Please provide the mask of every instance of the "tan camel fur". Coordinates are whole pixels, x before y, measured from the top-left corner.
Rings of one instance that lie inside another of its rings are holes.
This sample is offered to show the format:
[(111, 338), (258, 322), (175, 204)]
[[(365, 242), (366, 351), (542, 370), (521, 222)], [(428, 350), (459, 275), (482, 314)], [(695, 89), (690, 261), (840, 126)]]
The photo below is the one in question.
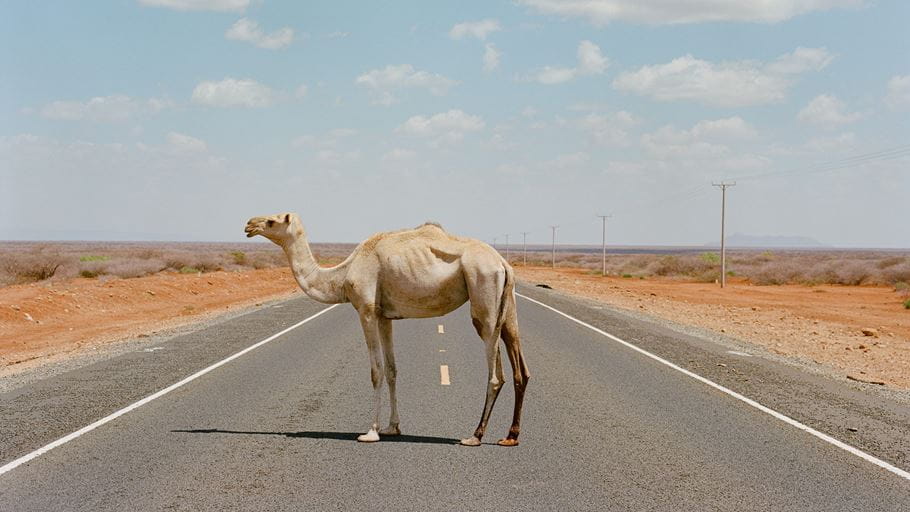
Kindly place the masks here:
[[(498, 441), (500, 445), (513, 446), (518, 444), (522, 405), (529, 374), (521, 349), (515, 303), (513, 270), (495, 249), (477, 240), (450, 235), (437, 224), (427, 223), (417, 228), (376, 234), (364, 241), (339, 265), (329, 268), (320, 267), (312, 255), (303, 226), (295, 213), (283, 213), (278, 215), (250, 218), (245, 229), (248, 237), (262, 235), (281, 247), (286, 254), (297, 282), (308, 296), (323, 303), (351, 303), (359, 314), (369, 353), (374, 399), (373, 421), (367, 433), (357, 437), (361, 442), (376, 442), (383, 435), (400, 435), (396, 393), (396, 369), (392, 336), (392, 319), (439, 317), (453, 311), (469, 300), (473, 325), (485, 344), (488, 369), (488, 384), (482, 416), (473, 436), (461, 441), (463, 445), (478, 446), (485, 431), (489, 416), (503, 383), (503, 372), (498, 341), (501, 335), (512, 368), (515, 393), (513, 421), (507, 437)], [(383, 380), (388, 382), (391, 413), (388, 427), (379, 431)]]

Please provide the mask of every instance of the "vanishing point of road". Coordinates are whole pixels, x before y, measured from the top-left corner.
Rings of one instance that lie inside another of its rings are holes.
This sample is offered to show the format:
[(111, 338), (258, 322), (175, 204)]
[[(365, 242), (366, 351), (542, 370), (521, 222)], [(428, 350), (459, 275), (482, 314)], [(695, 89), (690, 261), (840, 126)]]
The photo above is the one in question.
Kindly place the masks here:
[[(356, 313), (348, 304), (330, 308), (301, 297), (273, 304), (145, 348), (29, 384), (0, 395), (0, 491), (0, 511), (99, 510), (609, 510), (910, 510), (910, 408), (901, 403), (644, 320), (542, 289), (520, 286), (518, 304), (523, 344), (531, 371), (519, 447), (505, 448), (492, 444), (506, 433), (513, 409), (510, 382), (503, 388), (482, 447), (468, 448), (455, 443), (472, 432), (482, 408), (486, 376), (482, 345), (464, 307), (446, 317), (394, 322), (402, 435), (366, 445), (354, 440), (369, 424), (371, 397), (368, 357)], [(319, 315), (277, 336), (273, 336), (322, 311)]]

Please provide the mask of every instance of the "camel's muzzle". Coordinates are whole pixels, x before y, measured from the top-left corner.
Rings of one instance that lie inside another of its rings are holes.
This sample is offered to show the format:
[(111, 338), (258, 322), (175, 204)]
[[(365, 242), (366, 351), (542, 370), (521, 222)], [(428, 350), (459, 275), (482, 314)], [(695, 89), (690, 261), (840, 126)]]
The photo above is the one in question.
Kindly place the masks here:
[(252, 223), (248, 223), (245, 228), (246, 235), (248, 238), (256, 236), (260, 231), (260, 229), (258, 225)]

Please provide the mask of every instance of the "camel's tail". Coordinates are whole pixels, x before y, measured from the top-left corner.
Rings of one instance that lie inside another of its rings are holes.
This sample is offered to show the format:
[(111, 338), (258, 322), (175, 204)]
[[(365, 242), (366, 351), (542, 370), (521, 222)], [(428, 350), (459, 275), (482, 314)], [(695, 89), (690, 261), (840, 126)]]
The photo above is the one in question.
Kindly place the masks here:
[(510, 309), (514, 307), (514, 272), (510, 265), (506, 263), (505, 268), (506, 274), (501, 298), (496, 327), (496, 332), (500, 334)]

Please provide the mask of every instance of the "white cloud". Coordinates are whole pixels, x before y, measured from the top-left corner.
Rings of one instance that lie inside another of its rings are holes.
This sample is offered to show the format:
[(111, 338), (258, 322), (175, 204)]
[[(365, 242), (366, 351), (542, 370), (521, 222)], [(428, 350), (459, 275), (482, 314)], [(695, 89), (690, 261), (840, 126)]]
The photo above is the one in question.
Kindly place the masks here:
[(432, 138), (432, 145), (452, 144), (460, 141), (466, 133), (482, 130), (486, 125), (481, 117), (467, 114), (461, 110), (453, 109), (446, 112), (439, 113), (429, 117), (421, 116), (413, 116), (395, 130), (401, 133), (418, 136)]
[(577, 51), (577, 67), (571, 68), (560, 68), (547, 66), (537, 71), (534, 75), (533, 79), (542, 84), (551, 85), (567, 82), (572, 80), (578, 76), (586, 75), (601, 74), (605, 71), (609, 64), (608, 59), (603, 56), (599, 46), (589, 41), (585, 40), (580, 42)]
[(388, 106), (396, 101), (393, 92), (399, 89), (410, 88), (422, 88), (428, 90), (431, 94), (439, 96), (446, 94), (449, 88), (458, 83), (442, 75), (416, 70), (409, 63), (399, 65), (389, 65), (381, 69), (375, 69), (356, 77), (356, 83), (370, 89), (374, 96), (374, 103)]
[(651, 133), (643, 134), (640, 139), (641, 147), (650, 160), (642, 160), (643, 168), (652, 169), (665, 174), (676, 174), (683, 173), (705, 179), (709, 177), (728, 176), (767, 169), (774, 162), (762, 153), (756, 154), (753, 141), (757, 136), (756, 130), (741, 118), (732, 117), (723, 119), (700, 121), (688, 129), (679, 129), (671, 125), (666, 125)]
[(855, 134), (851, 132), (846, 132), (830, 137), (816, 137), (811, 139), (805, 143), (804, 148), (811, 152), (819, 152), (828, 154), (835, 153), (841, 153), (854, 150), (857, 144), (857, 140)]
[(535, 78), (539, 83), (547, 85), (552, 85), (567, 82), (575, 78), (577, 71), (575, 68), (555, 68), (547, 66), (537, 72)]
[(170, 132), (167, 136), (167, 142), (174, 150), (182, 152), (203, 152), (207, 150), (207, 145), (203, 140), (187, 135), (175, 132)]
[(358, 161), (361, 155), (360, 150), (339, 151), (334, 149), (324, 149), (316, 152), (315, 157), (316, 161), (324, 165), (331, 167), (337, 167), (346, 165)]
[(830, 62), (833, 57), (823, 48), (797, 48), (793, 53), (785, 54), (767, 64), (751, 60), (727, 61), (716, 63), (697, 59), (690, 55), (677, 58), (668, 63), (642, 67), (635, 71), (621, 73), (613, 82), (613, 87), (618, 90), (633, 92), (661, 101), (689, 100), (712, 106), (727, 107), (737, 107), (772, 103), (782, 101), (796, 76), (805, 72), (821, 70)]
[(385, 161), (397, 162), (410, 161), (416, 159), (417, 153), (411, 150), (400, 148), (394, 148), (386, 153), (382, 156), (382, 160)]
[(199, 83), (195, 88), (192, 94), (192, 102), (214, 107), (264, 107), (273, 104), (275, 94), (270, 88), (251, 79), (240, 79), (226, 78), (220, 82), (206, 81)]
[(494, 44), (488, 43), (485, 46), (485, 51), (483, 57), (483, 66), (484, 70), (489, 71), (495, 70), (499, 67), (501, 55), (501, 52), (495, 48)]
[(846, 107), (845, 103), (835, 96), (828, 94), (823, 94), (814, 98), (798, 113), (797, 118), (801, 121), (806, 122), (830, 129), (859, 120), (862, 116), (862, 114), (855, 112), (850, 113), (846, 111)]
[(573, 122), (577, 127), (587, 134), (592, 144), (596, 145), (617, 146), (624, 146), (629, 145), (628, 128), (640, 123), (636, 117), (624, 110), (613, 114), (605, 114), (591, 113)]
[(586, 164), (590, 161), (590, 155), (585, 152), (576, 152), (574, 153), (562, 154), (544, 164), (544, 168), (554, 168), (562, 170), (570, 168), (580, 167)]
[(183, 11), (241, 11), (245, 9), (249, 6), (250, 0), (139, 0), (139, 4), (155, 7), (160, 7)]
[(864, 0), (766, 0), (758, 2), (738, 2), (727, 0), (681, 0), (670, 2), (666, 0), (517, 0), (522, 4), (529, 6), (542, 13), (568, 17), (583, 18), (600, 27), (614, 21), (621, 21), (654, 25), (728, 21), (770, 23), (780, 22), (805, 13), (841, 7), (858, 7), (864, 4)]
[(679, 130), (671, 125), (665, 125), (651, 136), (657, 140), (684, 143), (704, 141), (735, 140), (746, 140), (754, 138), (757, 134), (756, 130), (748, 123), (738, 116), (714, 120), (703, 120), (696, 123), (688, 130)]
[(248, 18), (241, 18), (230, 27), (225, 33), (225, 38), (232, 40), (248, 42), (260, 48), (269, 49), (279, 49), (290, 45), (294, 37), (294, 33), (293, 29), (286, 27), (277, 30), (269, 34), (265, 34), (257, 22)]
[(461, 39), (467, 36), (471, 36), (484, 41), (490, 33), (501, 30), (501, 27), (498, 21), (493, 19), (485, 19), (479, 21), (469, 22), (465, 22), (454, 25), (449, 32), (449, 36), (454, 39)]
[(602, 74), (606, 69), (608, 65), (608, 60), (602, 55), (599, 47), (590, 41), (584, 40), (579, 45), (577, 50), (578, 66), (579, 73), (584, 74)]
[(141, 114), (155, 113), (174, 106), (173, 102), (166, 98), (154, 98), (143, 100), (137, 99), (124, 95), (112, 95), (101, 97), (95, 97), (85, 101), (54, 101), (43, 106), (39, 112), (42, 117), (55, 120), (86, 120), (98, 122), (111, 122), (124, 121)]
[(728, 118), (713, 120), (704, 120), (697, 123), (687, 132), (690, 137), (694, 139), (708, 138), (718, 140), (733, 140), (737, 139), (742, 140), (754, 139), (757, 135), (755, 128), (738, 116)]
[(781, 55), (771, 62), (765, 67), (765, 71), (769, 73), (781, 75), (790, 75), (801, 74), (810, 71), (819, 71), (825, 68), (833, 60), (834, 56), (828, 52), (826, 48), (813, 48), (797, 47), (793, 52)]
[(888, 91), (885, 100), (886, 104), (894, 108), (906, 108), (910, 107), (910, 75), (904, 75), (902, 76), (895, 76), (890, 79), (887, 85)]
[(322, 135), (317, 136), (311, 135), (305, 135), (298, 137), (292, 141), (292, 146), (318, 148), (335, 148), (345, 139), (349, 138), (357, 134), (357, 130), (346, 128), (335, 128)]

